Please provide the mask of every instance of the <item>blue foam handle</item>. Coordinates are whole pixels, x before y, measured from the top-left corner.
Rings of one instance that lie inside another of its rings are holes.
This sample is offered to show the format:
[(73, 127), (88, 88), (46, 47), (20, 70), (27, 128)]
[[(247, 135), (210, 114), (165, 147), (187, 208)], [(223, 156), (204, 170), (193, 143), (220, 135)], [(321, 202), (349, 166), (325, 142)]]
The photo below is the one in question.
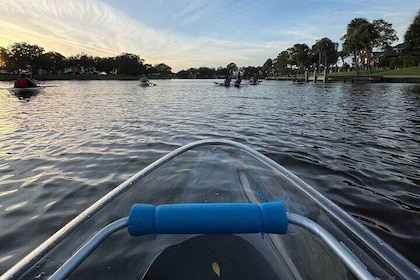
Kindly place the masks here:
[(158, 206), (147, 204), (135, 204), (131, 209), (128, 221), (128, 231), (131, 236), (165, 234), (223, 234), (246, 233), (270, 233), (283, 234), (287, 232), (288, 223), (287, 214), (281, 202), (271, 202), (269, 203), (256, 204), (246, 203), (214, 203), (172, 204), (167, 204)]

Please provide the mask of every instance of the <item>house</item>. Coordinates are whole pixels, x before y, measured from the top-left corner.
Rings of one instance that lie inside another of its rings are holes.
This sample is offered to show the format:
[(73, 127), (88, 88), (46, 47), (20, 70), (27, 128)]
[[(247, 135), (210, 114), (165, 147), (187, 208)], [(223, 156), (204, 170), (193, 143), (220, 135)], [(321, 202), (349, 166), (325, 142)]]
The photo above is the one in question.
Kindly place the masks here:
[(96, 67), (88, 67), (76, 65), (73, 66), (64, 68), (64, 74), (99, 74), (100, 72), (96, 70)]
[(393, 47), (392, 50), (397, 54), (400, 56), (404, 54), (403, 53), (405, 48), (405, 43), (400, 43), (402, 44), (399, 44)]

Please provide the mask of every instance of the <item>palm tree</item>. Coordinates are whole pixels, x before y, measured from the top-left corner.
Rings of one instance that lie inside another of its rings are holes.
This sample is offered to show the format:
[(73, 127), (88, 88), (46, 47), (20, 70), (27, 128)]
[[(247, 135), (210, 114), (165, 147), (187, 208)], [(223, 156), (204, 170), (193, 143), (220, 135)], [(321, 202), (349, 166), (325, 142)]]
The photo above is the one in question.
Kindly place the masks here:
[(320, 72), (320, 65), (323, 64), (326, 69), (328, 69), (330, 64), (338, 61), (338, 53), (337, 49), (338, 47), (338, 43), (332, 42), (329, 38), (325, 38), (325, 37), (315, 42), (317, 43), (311, 48), (314, 53), (318, 53), (318, 68)]
[(347, 33), (341, 38), (343, 41), (343, 48), (344, 52), (353, 54), (353, 59), (355, 63), (357, 74), (358, 76), (359, 67), (360, 63), (364, 63), (368, 68), (370, 73), (372, 73), (371, 66), (372, 48), (378, 48), (383, 49), (390, 45), (394, 41), (398, 40), (396, 33), (391, 24), (383, 20), (374, 20), (373, 23), (369, 23), (365, 18), (355, 18), (347, 25)]

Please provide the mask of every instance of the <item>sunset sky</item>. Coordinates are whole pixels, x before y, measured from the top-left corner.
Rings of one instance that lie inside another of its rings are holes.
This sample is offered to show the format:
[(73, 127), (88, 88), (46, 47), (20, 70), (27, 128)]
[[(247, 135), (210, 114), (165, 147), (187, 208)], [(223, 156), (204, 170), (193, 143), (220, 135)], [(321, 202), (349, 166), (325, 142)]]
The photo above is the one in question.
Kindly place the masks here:
[(382, 19), (392, 24), (401, 42), (407, 29), (420, 9), (420, 2), (416, 0), (406, 0), (402, 1), (388, 0), (373, 1), (367, 0), (315, 0), (295, 1), (273, 0), (266, 1), (194, 0), (150, 1), (134, 0), (0, 0), (0, 46), (7, 47), (16, 42), (25, 42), (43, 47), (47, 51), (56, 51), (66, 56), (83, 53), (99, 57), (115, 56), (125, 52), (136, 54), (151, 64), (164, 63), (170, 66), (174, 72), (193, 67), (225, 67), (232, 62), (240, 66), (260, 66), (269, 58), (274, 58), (281, 52), (297, 43), (304, 43), (311, 47), (319, 39), (327, 37), (337, 43), (345, 33), (347, 25), (353, 18), (362, 17), (371, 22), (376, 19)]

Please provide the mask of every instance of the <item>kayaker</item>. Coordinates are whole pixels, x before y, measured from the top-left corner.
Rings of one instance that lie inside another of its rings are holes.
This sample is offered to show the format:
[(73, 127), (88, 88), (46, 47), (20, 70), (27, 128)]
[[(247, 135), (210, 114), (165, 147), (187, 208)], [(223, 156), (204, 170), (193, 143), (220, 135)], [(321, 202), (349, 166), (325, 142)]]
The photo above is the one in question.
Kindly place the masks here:
[(226, 84), (230, 84), (231, 80), (232, 79), (228, 76), (230, 75), (227, 75), (225, 80), (224, 83)]
[(29, 78), (25, 72), (21, 72), (18, 78), (17, 79), (14, 84), (14, 88), (23, 88), (32, 87), (36, 87), (36, 83), (31, 79)]
[(238, 76), (238, 77), (236, 81), (235, 80), (235, 85), (240, 85), (241, 83), (241, 78), (239, 73)]

